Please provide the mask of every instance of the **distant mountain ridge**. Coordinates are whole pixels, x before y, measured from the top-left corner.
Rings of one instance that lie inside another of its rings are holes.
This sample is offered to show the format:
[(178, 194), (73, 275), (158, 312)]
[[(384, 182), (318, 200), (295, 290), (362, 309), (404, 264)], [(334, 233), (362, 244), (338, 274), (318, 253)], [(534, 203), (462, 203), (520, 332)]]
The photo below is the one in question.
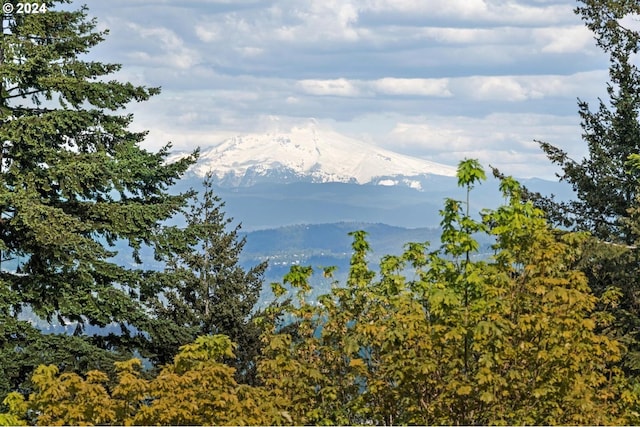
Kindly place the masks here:
[[(426, 177), (434, 175), (453, 177), (457, 171), (455, 167), (397, 153), (343, 135), (331, 130), (320, 129), (313, 121), (306, 125), (295, 127), (288, 131), (241, 135), (233, 137), (202, 151), (199, 161), (190, 170), (191, 174), (202, 178), (209, 171), (215, 176), (217, 185), (232, 187), (243, 187), (263, 183), (285, 183), (298, 182), (321, 183), (333, 182), (393, 186), (406, 186), (421, 190)], [(177, 153), (169, 160), (178, 158), (185, 153)]]
[[(459, 188), (454, 167), (392, 152), (321, 127), (311, 120), (305, 125), (294, 127), (289, 130), (235, 136), (203, 150), (199, 159), (172, 190), (202, 189), (202, 178), (208, 171), (214, 175), (214, 191), (225, 203), (225, 210), (230, 216), (243, 223), (244, 229), (250, 231), (299, 224), (311, 224), (349, 222), (382, 223), (394, 226), (413, 228), (438, 226), (441, 220), (439, 213), (446, 197), (462, 200), (466, 197), (464, 189)], [(498, 187), (498, 182), (490, 176), (486, 184), (476, 186), (471, 197), (472, 211), (484, 208), (494, 208), (504, 201)], [(547, 194), (555, 193), (561, 201), (571, 197), (567, 184), (534, 179), (522, 181), (531, 190)], [(167, 161), (174, 161), (187, 153), (173, 153)]]

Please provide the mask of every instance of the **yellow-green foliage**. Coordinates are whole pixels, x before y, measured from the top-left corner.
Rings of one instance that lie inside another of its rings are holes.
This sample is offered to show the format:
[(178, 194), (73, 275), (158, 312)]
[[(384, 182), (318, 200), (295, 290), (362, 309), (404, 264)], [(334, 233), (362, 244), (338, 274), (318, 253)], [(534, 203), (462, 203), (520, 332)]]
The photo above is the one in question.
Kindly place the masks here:
[(0, 414), (0, 425), (7, 426), (28, 425), (24, 419), (27, 409), (27, 405), (24, 398), (20, 393), (12, 392), (3, 400), (3, 404), (8, 407), (8, 412)]
[(0, 421), (4, 424), (21, 424), (28, 415), (35, 416), (35, 422), (39, 425), (84, 425), (105, 424), (128, 425), (265, 425), (287, 421), (287, 414), (274, 408), (264, 390), (236, 383), (234, 379), (234, 369), (220, 362), (223, 356), (232, 357), (232, 343), (225, 335), (198, 337), (195, 343), (182, 347), (173, 364), (164, 367), (156, 378), (149, 380), (141, 378), (141, 364), (138, 359), (117, 363), (117, 381), (113, 387), (107, 387), (108, 379), (104, 373), (92, 370), (84, 378), (76, 374), (60, 373), (55, 366), (39, 366), (32, 378), (36, 390), (29, 398), (27, 403), (20, 394), (12, 393), (4, 403), (10, 407), (10, 412), (1, 416)]
[[(470, 218), (466, 202), (448, 200), (442, 213), (442, 248), (429, 252), (426, 244), (408, 244), (404, 255), (383, 257), (378, 281), (365, 263), (368, 246), (363, 232), (354, 233), (354, 252), (347, 288), (336, 288), (315, 306), (301, 299), (286, 309), (297, 321), (293, 327), (277, 328), (277, 322), (265, 337), (268, 348), (258, 368), (266, 387), (285, 401), (295, 424), (345, 424), (616, 424), (637, 422), (638, 396), (616, 365), (625, 349), (616, 341), (596, 331), (609, 318), (594, 311), (597, 300), (590, 292), (585, 278), (575, 267), (585, 236), (551, 230), (540, 212), (529, 203), (521, 204), (518, 183), (506, 178), (501, 187), (509, 202), (494, 212), (484, 211), (482, 222)], [(472, 233), (487, 232), (496, 237), (495, 254), (489, 262), (471, 260), (478, 246)], [(459, 182), (469, 188), (484, 175), (476, 162), (463, 162)], [(298, 269), (284, 280), (305, 291), (304, 275), (311, 272)], [(615, 295), (605, 296), (615, 302)]]

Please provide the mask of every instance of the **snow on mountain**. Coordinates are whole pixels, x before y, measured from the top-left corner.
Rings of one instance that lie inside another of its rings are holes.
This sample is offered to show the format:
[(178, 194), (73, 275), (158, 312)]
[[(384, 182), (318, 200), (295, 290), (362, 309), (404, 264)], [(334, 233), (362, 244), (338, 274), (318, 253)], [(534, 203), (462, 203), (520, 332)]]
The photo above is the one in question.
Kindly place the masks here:
[(419, 188), (421, 182), (405, 178), (429, 175), (454, 176), (457, 168), (392, 152), (340, 134), (334, 131), (318, 129), (315, 123), (311, 122), (307, 126), (293, 127), (289, 132), (275, 132), (264, 134), (251, 134), (233, 137), (202, 151), (198, 163), (192, 167), (191, 172), (200, 177), (211, 171), (219, 181), (235, 185), (248, 185), (262, 177), (288, 181), (299, 180), (314, 182), (349, 182), (361, 184), (374, 183), (381, 185), (403, 185)]

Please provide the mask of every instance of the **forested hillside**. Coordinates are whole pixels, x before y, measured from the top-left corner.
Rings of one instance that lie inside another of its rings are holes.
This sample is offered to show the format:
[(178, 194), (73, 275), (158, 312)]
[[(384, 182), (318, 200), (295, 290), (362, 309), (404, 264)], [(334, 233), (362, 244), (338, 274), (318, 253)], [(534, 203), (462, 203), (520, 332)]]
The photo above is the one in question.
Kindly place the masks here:
[[(633, 61), (640, 47), (640, 34), (619, 24), (622, 17), (640, 13), (638, 2), (581, 0), (576, 11), (610, 59), (609, 100), (602, 100), (595, 113), (585, 101), (578, 105), (589, 156), (578, 162), (547, 142), (541, 147), (577, 194), (569, 202), (533, 192), (494, 169), (503, 203), (490, 209), (474, 209), (484, 201), (475, 195), (487, 176), (478, 160), (462, 159), (457, 168), (458, 195), (442, 201), (439, 228), (426, 237), (413, 233), (397, 253), (379, 254), (364, 230), (350, 230), (349, 262), (340, 281), (334, 267), (293, 263), (275, 283), (265, 283), (266, 262), (241, 266), (241, 253), (253, 248), (225, 212), (210, 175), (205, 177), (201, 194), (169, 191), (198, 157), (198, 151), (169, 163), (170, 145), (154, 153), (140, 147), (147, 133), (132, 131), (128, 104), (159, 94), (159, 90), (111, 79), (120, 66), (84, 60), (85, 54), (105, 37), (83, 7), (75, 10), (64, 0), (41, 2), (37, 13), (5, 14), (0, 49), (0, 142), (0, 402), (0, 425), (103, 425), (512, 424), (636, 424), (640, 422), (639, 204), (640, 166), (640, 73)], [(307, 229), (292, 228), (279, 237), (283, 254), (295, 250), (295, 233), (303, 235)], [(314, 276), (329, 284), (323, 294), (309, 299)], [(270, 286), (274, 298), (269, 304), (257, 305), (262, 286)], [(115, 251), (128, 246), (130, 263), (115, 262)], [(52, 333), (50, 325), (74, 325), (73, 332)], [(143, 262), (151, 254), (155, 263)]]

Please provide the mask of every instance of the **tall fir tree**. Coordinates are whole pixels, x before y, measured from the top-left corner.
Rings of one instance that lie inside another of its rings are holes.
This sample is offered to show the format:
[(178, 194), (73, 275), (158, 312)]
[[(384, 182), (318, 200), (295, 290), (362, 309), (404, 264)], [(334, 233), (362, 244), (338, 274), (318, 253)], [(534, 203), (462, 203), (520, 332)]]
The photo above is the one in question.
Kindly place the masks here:
[(239, 264), (239, 257), (245, 245), (246, 237), (239, 238), (240, 224), (230, 228), (233, 219), (225, 215), (223, 202), (214, 192), (212, 175), (208, 173), (203, 182), (203, 192), (190, 206), (185, 213), (186, 227), (171, 226), (165, 229), (164, 255), (158, 257), (167, 264), (165, 271), (154, 276), (160, 279), (158, 288), (163, 290), (154, 301), (158, 318), (163, 319), (176, 332), (171, 336), (164, 336), (153, 358), (160, 364), (169, 363), (178, 351), (180, 346), (193, 341), (198, 336), (204, 335), (225, 334), (238, 344), (235, 359), (229, 362), (237, 368), (238, 380), (252, 383), (255, 378), (255, 359), (261, 347), (260, 337), (261, 331), (252, 320), (256, 314), (254, 310), (262, 288), (264, 272), (267, 266), (266, 261), (246, 270)]
[[(108, 79), (120, 65), (83, 60), (82, 56), (103, 40), (107, 32), (96, 31), (96, 21), (87, 19), (87, 9), (69, 10), (60, 7), (70, 0), (39, 1), (38, 13), (4, 15), (0, 51), (0, 397), (12, 389), (26, 386), (25, 379), (39, 363), (54, 363), (66, 369), (82, 370), (102, 367), (113, 354), (128, 354), (145, 345), (148, 330), (154, 321), (139, 299), (156, 290), (144, 286), (142, 272), (117, 266), (111, 260), (113, 243), (125, 240), (132, 248), (135, 259), (142, 244), (152, 245), (156, 239), (161, 222), (171, 217), (184, 206), (190, 194), (168, 195), (167, 190), (195, 159), (197, 153), (172, 164), (166, 164), (169, 145), (154, 153), (140, 147), (146, 133), (127, 130), (133, 118), (122, 110), (132, 101), (145, 101), (160, 90)], [(44, 334), (27, 320), (26, 313), (49, 323), (76, 324), (75, 334)], [(118, 324), (121, 333), (89, 335), (85, 326), (103, 327)], [(18, 8), (18, 1), (4, 1)]]
[(629, 155), (640, 152), (640, 72), (632, 60), (640, 47), (640, 33), (621, 24), (621, 20), (629, 15), (640, 14), (640, 3), (632, 1), (581, 0), (582, 5), (576, 8), (576, 13), (580, 15), (587, 26), (594, 34), (597, 45), (610, 57), (610, 81), (607, 85), (608, 103), (600, 99), (597, 111), (592, 111), (588, 102), (579, 100), (579, 111), (582, 121), (583, 136), (588, 148), (588, 155), (580, 161), (572, 160), (566, 152), (546, 142), (539, 142), (542, 148), (552, 162), (561, 166), (563, 172), (559, 178), (572, 185), (579, 199), (561, 205), (564, 218), (570, 220), (577, 228), (591, 232), (595, 237), (611, 242), (632, 244), (636, 238), (627, 221), (629, 208), (636, 203), (639, 174), (627, 165)]
[(578, 104), (584, 140), (588, 148), (588, 155), (579, 161), (570, 158), (567, 152), (547, 142), (540, 142), (541, 147), (551, 161), (561, 167), (560, 180), (569, 183), (576, 193), (576, 200), (559, 203), (548, 197), (529, 194), (549, 215), (556, 223), (577, 230), (589, 231), (594, 238), (588, 247), (581, 268), (586, 273), (591, 288), (599, 296), (612, 287), (618, 287), (623, 293), (620, 306), (614, 308), (617, 320), (614, 332), (626, 341), (630, 350), (625, 361), (628, 368), (640, 371), (640, 275), (640, 260), (636, 242), (638, 238), (637, 215), (640, 178), (640, 170), (631, 163), (629, 157), (640, 152), (640, 72), (633, 60), (640, 47), (640, 33), (624, 24), (626, 18), (640, 15), (640, 2), (624, 0), (608, 1), (598, 0), (580, 0), (575, 11), (594, 34), (597, 46), (610, 57), (609, 80), (607, 86), (608, 100), (599, 100), (598, 108), (594, 111), (588, 102), (580, 100)]

